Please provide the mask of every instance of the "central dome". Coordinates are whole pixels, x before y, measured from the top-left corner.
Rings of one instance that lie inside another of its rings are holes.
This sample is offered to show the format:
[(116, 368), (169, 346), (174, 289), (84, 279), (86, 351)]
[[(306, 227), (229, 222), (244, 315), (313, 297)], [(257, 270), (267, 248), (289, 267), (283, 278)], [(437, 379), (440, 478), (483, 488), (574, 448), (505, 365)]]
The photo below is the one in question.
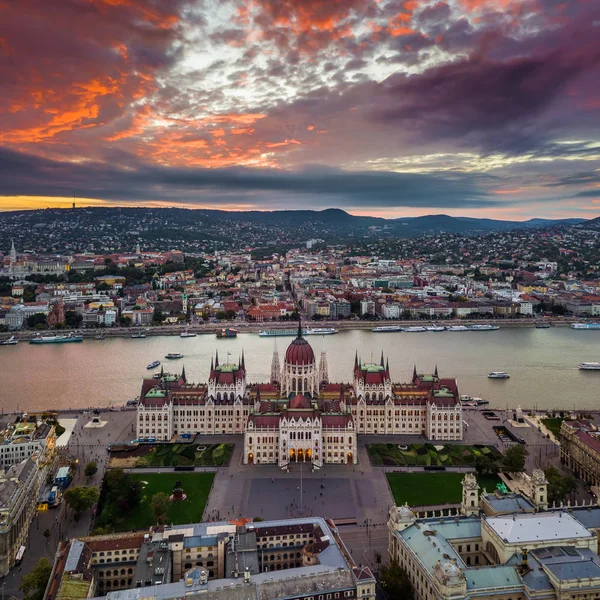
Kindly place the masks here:
[(288, 346), (285, 357), (285, 363), (292, 365), (310, 365), (315, 363), (315, 358), (313, 350), (310, 344), (301, 336), (297, 338)]

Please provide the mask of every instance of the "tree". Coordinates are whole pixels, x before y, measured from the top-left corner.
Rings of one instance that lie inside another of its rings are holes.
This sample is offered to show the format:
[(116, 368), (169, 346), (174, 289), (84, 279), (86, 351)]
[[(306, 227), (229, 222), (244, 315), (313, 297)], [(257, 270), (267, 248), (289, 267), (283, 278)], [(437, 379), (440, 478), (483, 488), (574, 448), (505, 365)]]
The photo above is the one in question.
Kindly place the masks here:
[(520, 444), (515, 444), (507, 449), (502, 456), (502, 464), (505, 471), (513, 473), (522, 473), (525, 469), (525, 464), (528, 452), (524, 445)]
[(64, 494), (64, 498), (67, 504), (74, 510), (76, 514), (80, 514), (94, 505), (98, 501), (99, 495), (97, 487), (89, 487), (81, 486), (79, 487), (75, 487), (69, 490)]
[(493, 475), (497, 474), (499, 470), (499, 466), (497, 462), (488, 456), (482, 455), (476, 457), (475, 462), (475, 468), (477, 473), (483, 475)]
[(52, 571), (52, 567), (48, 559), (42, 556), (38, 561), (31, 572), (23, 577), (20, 589), (24, 595), (24, 600), (42, 600), (49, 579)]
[(49, 530), (48, 528), (44, 530), (43, 535), (46, 539), (50, 538), (51, 534), (50, 528)]
[(253, 522), (262, 522), (265, 520), (262, 517), (258, 516), (257, 516), (253, 518)]
[(154, 522), (158, 525), (162, 525), (166, 523), (167, 519), (167, 511), (169, 504), (169, 497), (164, 492), (160, 492), (153, 495), (151, 501), (151, 506)]
[(413, 587), (405, 570), (396, 561), (392, 561), (381, 570), (380, 582), (384, 592), (385, 597), (391, 600), (395, 600), (400, 598), (403, 600), (414, 600), (414, 592)]
[(544, 473), (548, 482), (548, 503), (551, 504), (555, 502), (558, 504), (562, 503), (569, 494), (577, 489), (577, 484), (574, 478), (569, 475), (564, 476), (560, 472), (554, 465), (550, 465), (544, 469)]
[(97, 462), (95, 461), (91, 461), (86, 464), (85, 468), (84, 473), (86, 477), (90, 477), (96, 474), (98, 470)]
[(161, 308), (155, 308), (153, 315), (153, 323), (158, 324), (162, 324), (164, 320), (165, 317), (163, 313)]
[(65, 321), (67, 326), (72, 329), (76, 329), (80, 326), (83, 319), (83, 315), (79, 315), (74, 311), (65, 311)]
[(46, 319), (46, 315), (42, 313), (36, 313), (27, 317), (27, 324), (29, 328), (34, 328), (41, 324), (45, 327), (47, 322)]

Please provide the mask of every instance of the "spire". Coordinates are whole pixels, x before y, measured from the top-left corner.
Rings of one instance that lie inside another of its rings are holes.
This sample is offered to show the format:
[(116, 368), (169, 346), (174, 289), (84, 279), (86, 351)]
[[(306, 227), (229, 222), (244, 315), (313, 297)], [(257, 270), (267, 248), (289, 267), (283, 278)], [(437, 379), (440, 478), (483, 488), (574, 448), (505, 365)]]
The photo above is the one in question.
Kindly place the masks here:
[(210, 369), (211, 375), (214, 369), (214, 365), (212, 355), (211, 358), (211, 364)]
[(389, 359), (390, 358), (386, 359), (386, 365), (385, 369), (388, 374), (389, 374)]
[(271, 372), (271, 384), (279, 383), (281, 378), (281, 373), (280, 366), (279, 357), (276, 340), (276, 335), (275, 340), (272, 359)]
[(435, 377), (439, 379), (438, 371), (438, 367), (436, 363), (434, 374), (434, 378)]
[(325, 348), (325, 336), (323, 336), (323, 343), (322, 350), (320, 358), (319, 371), (319, 383), (328, 383), (328, 366)]
[(417, 373), (416, 364), (414, 365), (413, 376), (413, 382), (417, 377)]
[(355, 362), (354, 366), (355, 370), (358, 369), (358, 364), (359, 366), (358, 359), (358, 354), (356, 349), (355, 354)]
[(182, 370), (181, 377), (184, 381), (185, 382), (187, 382), (185, 370), (185, 366), (183, 366)]
[(380, 364), (381, 367), (384, 367), (384, 354), (382, 349)]
[(297, 337), (298, 339), (302, 338), (302, 328), (301, 317), (299, 314), (298, 323), (298, 332)]
[(218, 351), (219, 350), (216, 350), (215, 363), (215, 368), (219, 366)]
[(241, 363), (241, 367), (244, 371), (245, 369), (245, 360), (244, 351), (242, 348)]
[(164, 375), (164, 368), (161, 364), (160, 378), (162, 379)]

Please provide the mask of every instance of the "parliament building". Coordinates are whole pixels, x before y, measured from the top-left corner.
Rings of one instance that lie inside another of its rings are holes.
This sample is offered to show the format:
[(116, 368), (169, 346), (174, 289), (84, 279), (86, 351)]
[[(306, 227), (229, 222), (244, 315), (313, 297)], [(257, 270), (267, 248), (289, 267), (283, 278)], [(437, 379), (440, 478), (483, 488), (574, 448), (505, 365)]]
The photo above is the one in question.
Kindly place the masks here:
[(292, 462), (312, 463), (316, 468), (328, 463), (357, 464), (357, 435), (414, 434), (436, 441), (463, 440), (463, 426), (460, 399), (456, 380), (441, 378), (436, 368), (434, 374), (420, 374), (415, 367), (410, 383), (392, 383), (388, 362), (383, 355), (378, 363), (363, 363), (357, 354), (354, 361), (352, 384), (329, 382), (326, 352), (322, 351), (318, 362), (312, 348), (299, 327), (297, 336), (287, 348), (282, 367), (276, 347), (273, 354), (270, 383), (254, 384), (247, 383), (246, 364), (243, 352), (237, 363), (220, 363), (218, 354), (212, 359), (208, 384), (195, 384), (187, 381), (185, 369), (179, 375), (163, 374), (157, 379), (144, 379), (137, 411), (137, 436), (139, 440), (169, 441), (184, 434), (237, 434), (244, 435), (244, 463), (262, 464), (275, 463), (284, 468)]

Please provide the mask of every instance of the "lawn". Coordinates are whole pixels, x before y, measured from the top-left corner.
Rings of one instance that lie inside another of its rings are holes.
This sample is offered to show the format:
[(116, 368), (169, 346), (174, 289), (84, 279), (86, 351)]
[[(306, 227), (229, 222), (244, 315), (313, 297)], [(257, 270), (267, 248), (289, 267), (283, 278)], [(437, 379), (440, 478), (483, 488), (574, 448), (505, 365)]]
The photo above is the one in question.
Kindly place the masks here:
[(397, 444), (390, 443), (386, 444), (370, 444), (367, 448), (372, 466), (427, 466), (431, 465), (442, 466), (467, 466), (474, 465), (477, 456), (488, 456), (493, 459), (499, 458), (500, 454), (494, 446), (477, 445), (471, 446), (456, 444), (448, 445), (418, 444), (410, 444), (402, 451)]
[(560, 430), (562, 423), (565, 419), (560, 417), (553, 418), (544, 418), (540, 420), (548, 430), (557, 438), (559, 437)]
[(233, 451), (233, 444), (206, 445), (208, 446), (190, 444), (164, 444), (148, 448), (146, 453), (135, 460), (135, 467), (164, 467), (187, 466), (223, 466), (228, 464), (231, 458)]
[[(421, 473), (386, 473), (387, 478), (396, 504), (403, 505), (406, 501), (409, 506), (421, 506), (460, 503), (462, 494), (462, 488), (461, 483), (464, 478), (464, 474), (458, 473), (442, 473), (425, 472)], [(489, 493), (496, 488), (496, 484), (502, 482), (497, 476), (477, 476), (481, 492), (485, 486)]]
[(168, 523), (177, 524), (196, 523), (201, 521), (203, 512), (211, 489), (214, 473), (149, 473), (147, 474), (134, 474), (130, 477), (141, 481), (144, 486), (142, 501), (139, 507), (118, 523), (115, 529), (121, 531), (147, 528), (153, 524), (151, 505), (152, 495), (161, 492), (171, 495), (176, 482), (181, 480), (181, 486), (186, 497), (185, 501), (170, 503), (168, 511)]

